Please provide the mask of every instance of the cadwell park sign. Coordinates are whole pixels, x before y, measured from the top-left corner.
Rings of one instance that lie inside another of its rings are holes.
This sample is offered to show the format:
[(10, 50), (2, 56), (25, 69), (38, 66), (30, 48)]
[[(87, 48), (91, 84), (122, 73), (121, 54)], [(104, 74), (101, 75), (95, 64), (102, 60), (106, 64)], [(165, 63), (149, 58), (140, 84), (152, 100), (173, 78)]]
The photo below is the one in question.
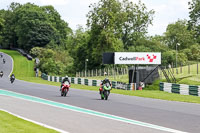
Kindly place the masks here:
[(115, 52), (114, 55), (114, 64), (161, 64), (161, 53), (157, 52)]

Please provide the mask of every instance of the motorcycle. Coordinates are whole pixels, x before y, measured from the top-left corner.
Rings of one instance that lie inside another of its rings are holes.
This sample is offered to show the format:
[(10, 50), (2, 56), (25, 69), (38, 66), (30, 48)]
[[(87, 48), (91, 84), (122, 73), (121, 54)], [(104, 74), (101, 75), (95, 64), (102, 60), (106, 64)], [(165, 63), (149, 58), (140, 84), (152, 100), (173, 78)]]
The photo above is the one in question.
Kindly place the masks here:
[(1, 79), (3, 76), (3, 72), (1, 70), (0, 75)]
[(64, 96), (64, 98), (67, 94), (69, 90), (70, 85), (69, 82), (68, 83), (67, 81), (62, 84), (61, 92), (61, 96)]
[(106, 84), (102, 86), (99, 90), (100, 90), (101, 99), (104, 100), (104, 99), (107, 100), (110, 93), (111, 87), (109, 83), (106, 83)]
[(4, 65), (6, 61), (4, 60), (6, 59), (3, 59), (3, 63)]
[(13, 83), (15, 79), (13, 78), (10, 79), (12, 85), (12, 83)]

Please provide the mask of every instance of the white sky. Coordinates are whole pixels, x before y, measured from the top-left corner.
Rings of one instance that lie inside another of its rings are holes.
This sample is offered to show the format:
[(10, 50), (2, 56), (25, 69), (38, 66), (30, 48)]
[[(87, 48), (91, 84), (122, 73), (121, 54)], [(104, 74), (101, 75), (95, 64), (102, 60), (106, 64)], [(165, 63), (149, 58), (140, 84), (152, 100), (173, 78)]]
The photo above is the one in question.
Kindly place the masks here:
[[(7, 9), (11, 2), (17, 2), (21, 4), (26, 4), (24, 3), (30, 2), (40, 6), (47, 5), (52, 5), (60, 14), (63, 20), (64, 19), (68, 24), (69, 22), (69, 27), (75, 30), (77, 29), (77, 25), (81, 25), (86, 28), (86, 15), (89, 11), (90, 10), (88, 6), (92, 3), (96, 3), (100, 0), (0, 0), (0, 9)], [(155, 13), (153, 22), (153, 26), (149, 26), (149, 35), (162, 35), (166, 30), (166, 28), (169, 23), (173, 23), (177, 21), (179, 19), (189, 19), (189, 17), (188, 2), (192, 0), (140, 0), (147, 6), (148, 10), (154, 9)], [(137, 3), (139, 1), (137, 0), (129, 0)]]

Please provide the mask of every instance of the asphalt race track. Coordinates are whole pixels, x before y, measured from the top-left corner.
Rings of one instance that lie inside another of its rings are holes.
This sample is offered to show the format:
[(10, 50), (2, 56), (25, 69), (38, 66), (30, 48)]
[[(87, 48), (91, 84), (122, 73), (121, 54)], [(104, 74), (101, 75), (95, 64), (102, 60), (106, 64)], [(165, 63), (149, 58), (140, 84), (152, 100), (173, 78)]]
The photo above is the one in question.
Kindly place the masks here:
[[(173, 132), (183, 132), (200, 133), (200, 104), (177, 102), (153, 99), (119, 95), (117, 94), (110, 94), (108, 101), (100, 100), (99, 92), (75, 89), (70, 88), (69, 92), (66, 97), (60, 97), (59, 85), (58, 87), (47, 85), (38, 84), (17, 80), (12, 85), (10, 82), (8, 76), (12, 70), (12, 59), (8, 56), (4, 54), (3, 56), (6, 60), (5, 64), (2, 63), (2, 58), (0, 58), (0, 71), (3, 70), (4, 74), (3, 78), (0, 78), (0, 108), (29, 119), (72, 133), (105, 133), (128, 133), (132, 132), (137, 133), (157, 133), (170, 131)], [(2, 95), (1, 90), (5, 90), (44, 99), (52, 102), (56, 102), (56, 106), (40, 103), (34, 101), (30, 101), (8, 95)], [(73, 109), (56, 107), (58, 105), (60, 106), (65, 105), (71, 105), (85, 109), (93, 110), (92, 114), (86, 113), (86, 111), (78, 111)], [(123, 118), (136, 121), (135, 123), (125, 122)], [(110, 115), (113, 115), (121, 118), (121, 120), (117, 120)], [(94, 115), (96, 111), (105, 114)], [(165, 130), (165, 128), (171, 129), (173, 130)], [(162, 126), (157, 129), (156, 126)], [(109, 113), (108, 117), (105, 116)]]

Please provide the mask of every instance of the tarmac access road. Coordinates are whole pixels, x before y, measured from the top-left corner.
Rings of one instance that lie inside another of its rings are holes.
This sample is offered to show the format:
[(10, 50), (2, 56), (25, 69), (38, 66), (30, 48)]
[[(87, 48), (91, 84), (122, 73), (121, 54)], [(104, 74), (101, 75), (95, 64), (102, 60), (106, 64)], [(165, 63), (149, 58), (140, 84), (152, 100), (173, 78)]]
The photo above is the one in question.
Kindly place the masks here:
[[(200, 129), (200, 104), (169, 101), (154, 99), (120, 95), (111, 93), (108, 100), (100, 100), (100, 96), (97, 92), (70, 88), (70, 90), (66, 98), (60, 96), (59, 86), (54, 86), (38, 84), (17, 80), (12, 85), (10, 82), (7, 74), (5, 74), (3, 78), (0, 78), (0, 108), (32, 120), (43, 123), (56, 128), (69, 132), (75, 133), (79, 132), (84, 133), (92, 132), (99, 133), (105, 132), (114, 133), (136, 132), (139, 133), (174, 132), (182, 132), (199, 133)], [(12, 67), (12, 61), (10, 57), (4, 54), (7, 63), (2, 65), (0, 57), (0, 70), (3, 69), (8, 74), (10, 74)], [(22, 95), (16, 95), (18, 94), (24, 94)]]

